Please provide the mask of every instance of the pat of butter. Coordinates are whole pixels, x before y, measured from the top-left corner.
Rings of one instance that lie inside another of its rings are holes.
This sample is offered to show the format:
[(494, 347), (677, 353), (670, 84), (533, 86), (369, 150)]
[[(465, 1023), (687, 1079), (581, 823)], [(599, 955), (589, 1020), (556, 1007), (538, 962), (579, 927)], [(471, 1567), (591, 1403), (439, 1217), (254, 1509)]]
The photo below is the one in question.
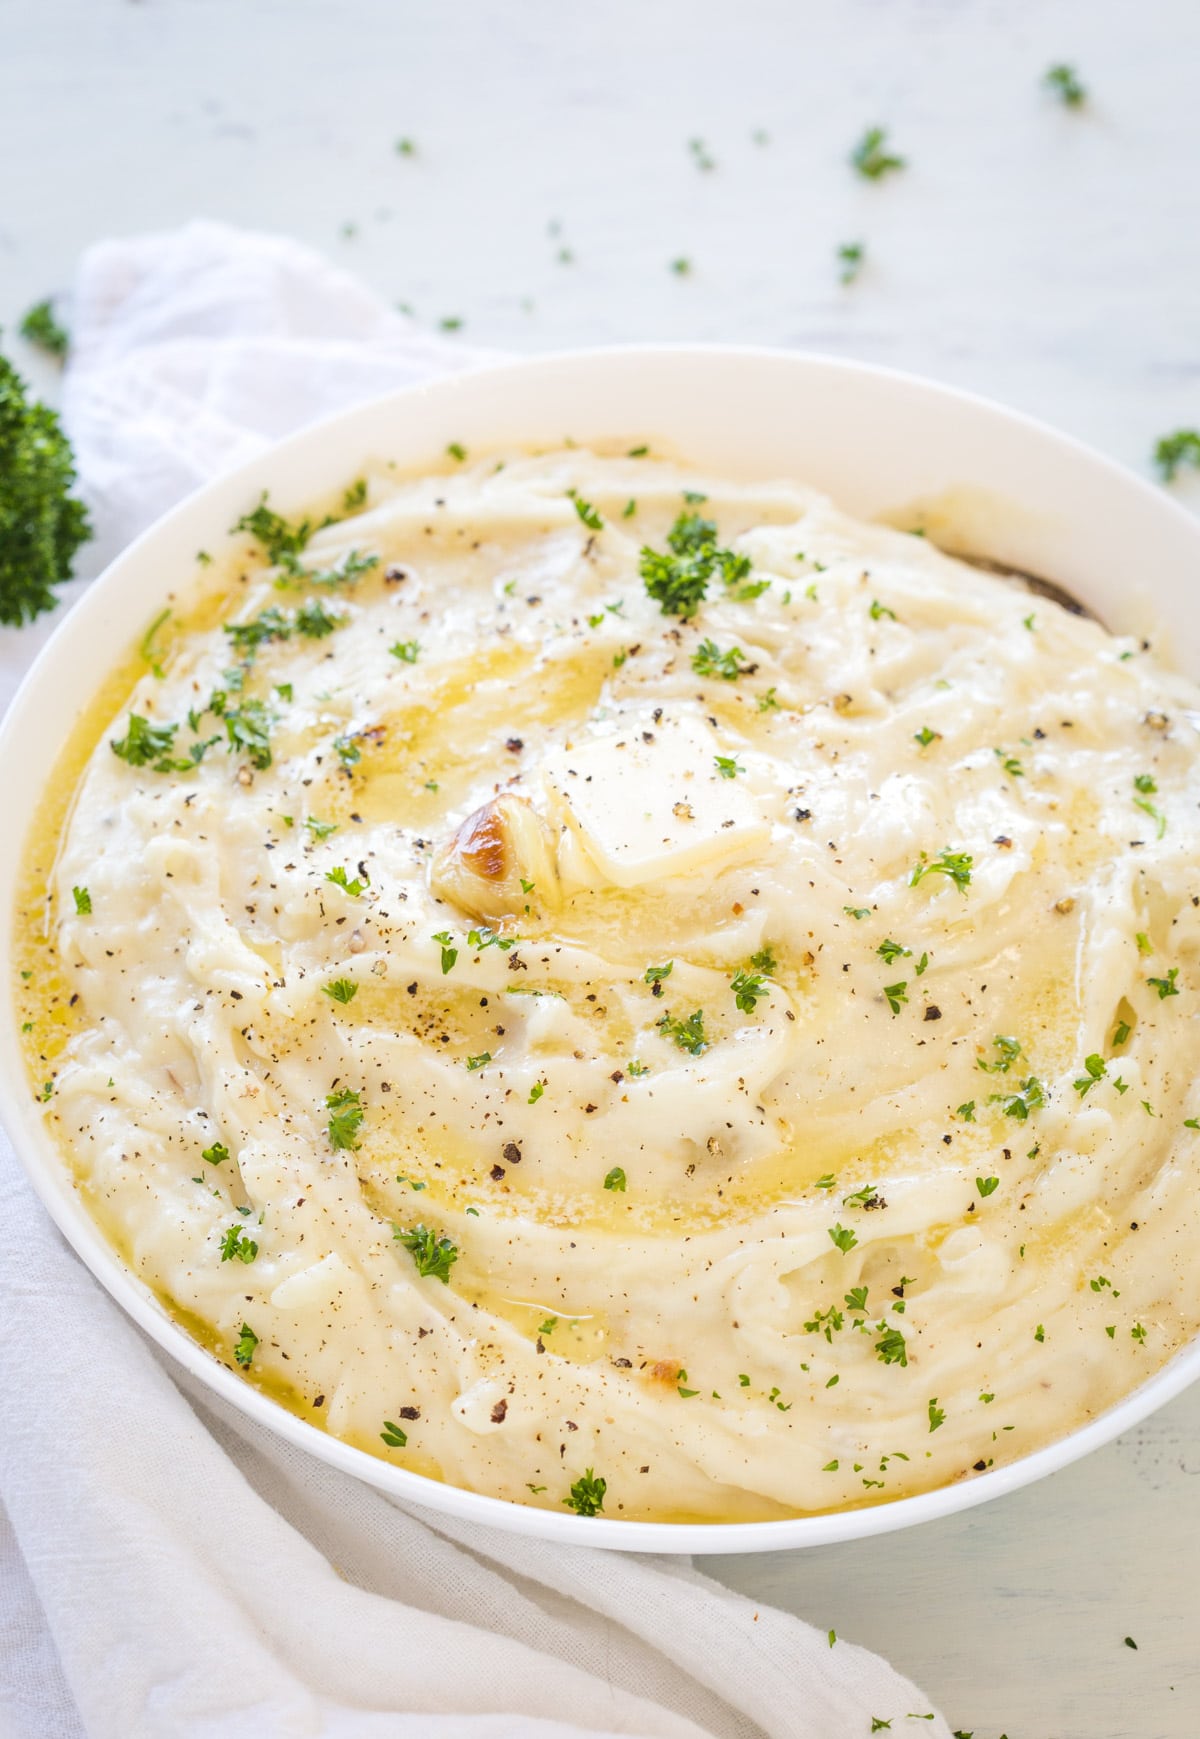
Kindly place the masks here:
[(722, 745), (704, 722), (690, 714), (655, 721), (650, 715), (638, 715), (611, 735), (553, 752), (543, 765), (543, 778), (552, 817), (558, 826), (571, 829), (609, 882), (628, 889), (668, 876), (687, 875), (765, 847), (771, 831), (754, 795), (735, 777), (722, 776), (716, 764)]

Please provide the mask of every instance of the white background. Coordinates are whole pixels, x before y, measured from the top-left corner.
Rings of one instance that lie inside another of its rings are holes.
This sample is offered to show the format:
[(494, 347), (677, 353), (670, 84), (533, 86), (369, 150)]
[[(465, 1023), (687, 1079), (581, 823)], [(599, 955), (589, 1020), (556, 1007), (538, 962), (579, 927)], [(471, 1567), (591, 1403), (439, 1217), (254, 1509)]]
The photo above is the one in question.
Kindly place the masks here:
[[(1145, 470), (1157, 436), (1200, 419), (1200, 6), (1182, 0), (592, 0), (0, 0), (0, 316), (10, 349), (51, 394), (54, 375), (10, 335), (29, 302), (69, 287), (78, 252), (93, 239), (207, 216), (298, 234), (430, 323), (459, 316), (472, 343), (526, 351), (628, 339), (713, 339), (808, 347), (913, 369), (1005, 399)], [(1200, 1720), (1200, 1397), (1195, 1391), (1090, 1461), (996, 1505), (915, 1532), (802, 1554), (709, 1562), (740, 1588), (886, 1653), (977, 1739), (1196, 1739)], [(909, 168), (873, 185), (846, 165), (849, 147), (871, 122), (886, 124)], [(1084, 110), (1067, 110), (1038, 85), (1046, 66), (1071, 60), (1091, 93)], [(869, 262), (853, 287), (838, 285), (835, 249), (862, 240)], [(700, 138), (717, 167), (701, 171), (687, 141)], [(1183, 479), (1178, 493), (1200, 506), (1200, 479)]]

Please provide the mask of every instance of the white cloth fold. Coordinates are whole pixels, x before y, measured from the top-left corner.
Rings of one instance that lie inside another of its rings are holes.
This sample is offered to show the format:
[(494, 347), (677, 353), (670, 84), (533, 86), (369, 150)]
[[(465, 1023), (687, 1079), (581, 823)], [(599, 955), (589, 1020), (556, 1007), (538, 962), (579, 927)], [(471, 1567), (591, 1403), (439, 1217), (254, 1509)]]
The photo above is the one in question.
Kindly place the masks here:
[[(665, 1739), (867, 1739), (874, 1718), (938, 1739), (950, 1731), (919, 1691), (876, 1655), (720, 1587), (683, 1560), (636, 1558), (501, 1535), (399, 1505), (256, 1428), (176, 1369), (124, 1316), (63, 1244), (0, 1137), (0, 1381), (6, 1404), (0, 1435), (0, 1526), (0, 1739), (578, 1739), (619, 1733)], [(89, 573), (187, 491), (306, 421), (389, 389), (477, 363), (484, 354), (433, 336), (383, 306), (358, 283), (288, 241), (199, 222), (174, 233), (100, 245), (80, 266), (64, 411), (97, 527)], [(0, 693), (6, 693), (42, 636), (38, 629), (0, 635)]]

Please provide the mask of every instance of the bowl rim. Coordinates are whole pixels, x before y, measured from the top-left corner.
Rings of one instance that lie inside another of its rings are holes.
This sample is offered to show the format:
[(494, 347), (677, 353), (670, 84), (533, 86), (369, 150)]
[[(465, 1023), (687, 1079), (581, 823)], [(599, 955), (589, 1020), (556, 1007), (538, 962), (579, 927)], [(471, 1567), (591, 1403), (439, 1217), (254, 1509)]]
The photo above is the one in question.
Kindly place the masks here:
[[(970, 1509), (1058, 1471), (1116, 1437), (1200, 1379), (1200, 1335), (1136, 1388), (1081, 1426), (1000, 1468), (907, 1497), (845, 1509), (750, 1522), (666, 1522), (579, 1517), (476, 1492), (392, 1465), (320, 1430), (247, 1382), (191, 1338), (111, 1248), (82, 1203), (31, 1094), (19, 1043), (13, 998), (6, 995), (0, 1015), (0, 1112), (26, 1176), (63, 1236), (105, 1290), (152, 1340), (196, 1379), (255, 1422), (322, 1461), (410, 1505), (505, 1531), (568, 1543), (642, 1552), (720, 1554), (826, 1545), (882, 1534)], [(476, 393), (495, 381), (665, 359), (702, 368), (715, 362), (766, 364), (840, 380), (889, 384), (1059, 448), (1126, 493), (1132, 491), (1200, 554), (1200, 523), (1171, 497), (1114, 460), (1036, 418), (974, 393), (898, 369), (814, 353), (745, 345), (641, 343), (559, 351), (492, 362), (393, 390), (305, 425), (255, 456), (207, 481), (154, 521), (117, 554), (58, 624), (30, 666), (0, 726), (0, 779), (21, 754), (26, 730), (46, 699), (61, 658), (84, 640), (89, 624), (103, 615), (113, 589), (160, 544), (207, 519), (225, 497), (270, 489), (286, 503), (288, 469), (301, 454), (328, 446), (399, 407)], [(9, 857), (16, 861), (34, 812), (36, 793), (0, 846), (0, 898), (15, 891), (5, 880)], [(9, 896), (0, 930), (0, 963), (12, 978), (13, 900)], [(49, 760), (56, 760), (74, 720), (60, 701), (64, 724)], [(77, 714), (100, 686), (103, 671), (75, 704)]]

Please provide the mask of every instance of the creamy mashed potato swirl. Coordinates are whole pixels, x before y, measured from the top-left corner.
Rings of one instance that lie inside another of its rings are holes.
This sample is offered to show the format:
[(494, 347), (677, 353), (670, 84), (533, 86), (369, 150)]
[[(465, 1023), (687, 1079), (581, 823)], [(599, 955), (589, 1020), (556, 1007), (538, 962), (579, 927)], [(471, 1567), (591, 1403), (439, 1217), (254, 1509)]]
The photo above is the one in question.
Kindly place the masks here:
[(628, 1518), (753, 1519), (891, 1500), (1000, 1466), (1080, 1424), (1158, 1368), (1200, 1321), (1195, 1195), (1200, 833), (1196, 691), (1141, 647), (899, 532), (856, 522), (795, 484), (732, 485), (661, 460), (571, 451), (468, 458), (412, 480), (380, 464), (318, 531), (258, 513), (152, 637), (136, 684), (89, 754), (56, 851), (48, 938), (28, 902), (30, 1067), (80, 1191), (133, 1270), (219, 1358), (328, 1431), (398, 1464), (507, 1500)]

